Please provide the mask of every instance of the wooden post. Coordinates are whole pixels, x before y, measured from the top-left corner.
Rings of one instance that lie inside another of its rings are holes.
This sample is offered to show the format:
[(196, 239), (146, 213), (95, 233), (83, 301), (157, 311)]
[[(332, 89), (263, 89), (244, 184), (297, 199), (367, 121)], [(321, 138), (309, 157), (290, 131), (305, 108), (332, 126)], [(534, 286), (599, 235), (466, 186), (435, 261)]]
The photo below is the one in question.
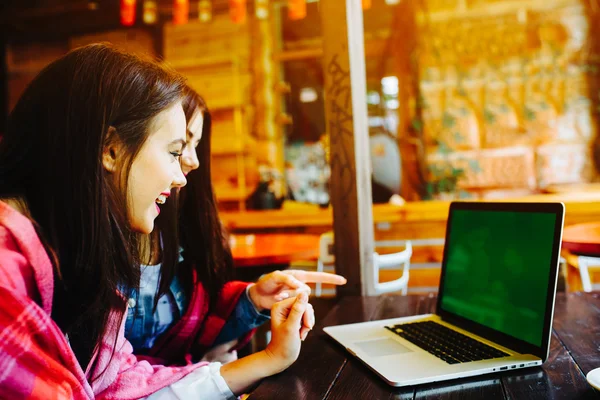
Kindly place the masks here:
[(320, 0), (319, 4), (323, 31), (323, 63), (325, 82), (325, 95), (327, 130), (330, 137), (330, 159), (332, 171), (330, 195), (333, 208), (334, 236), (334, 247), (336, 272), (348, 278), (348, 284), (338, 288), (338, 295), (367, 295), (372, 293), (368, 288), (374, 287), (373, 260), (373, 225), (371, 183), (371, 168), (369, 152), (363, 29), (363, 20), (361, 0)]
[[(276, 79), (276, 64), (272, 57), (274, 46), (274, 40), (273, 27), (274, 19), (272, 7), (268, 4), (269, 10), (268, 16), (262, 18), (252, 17), (252, 50), (253, 84), (252, 91), (254, 111), (253, 132), (257, 139), (257, 158), (258, 164), (266, 165), (279, 171), (282, 177), (284, 173), (284, 143), (282, 127), (276, 124), (276, 100), (280, 100), (274, 91)], [(280, 196), (285, 193), (275, 193)]]
[(387, 52), (394, 58), (395, 74), (398, 78), (399, 90), (398, 98), (399, 102), (398, 113), (397, 140), (401, 155), (401, 164), (402, 182), (400, 195), (406, 200), (420, 200), (425, 188), (426, 178), (426, 168), (425, 151), (423, 147), (423, 125), (422, 120), (423, 102), (419, 100), (419, 80), (416, 56), (417, 56), (417, 47), (418, 29), (416, 19), (416, 2), (411, 0), (402, 2), (394, 7), (393, 30), (392, 35), (388, 42)]

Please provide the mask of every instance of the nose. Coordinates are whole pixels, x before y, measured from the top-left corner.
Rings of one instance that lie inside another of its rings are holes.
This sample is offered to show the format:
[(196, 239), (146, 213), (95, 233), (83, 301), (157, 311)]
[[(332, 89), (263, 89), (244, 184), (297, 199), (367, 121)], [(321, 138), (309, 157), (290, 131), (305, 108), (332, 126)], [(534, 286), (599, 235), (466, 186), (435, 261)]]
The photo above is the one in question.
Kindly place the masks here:
[(191, 146), (185, 146), (182, 156), (182, 169), (185, 175), (192, 171), (199, 167), (199, 162), (195, 148)]
[(180, 165), (178, 164), (176, 168), (175, 173), (172, 184), (173, 189), (174, 188), (180, 188), (186, 185), (187, 181)]

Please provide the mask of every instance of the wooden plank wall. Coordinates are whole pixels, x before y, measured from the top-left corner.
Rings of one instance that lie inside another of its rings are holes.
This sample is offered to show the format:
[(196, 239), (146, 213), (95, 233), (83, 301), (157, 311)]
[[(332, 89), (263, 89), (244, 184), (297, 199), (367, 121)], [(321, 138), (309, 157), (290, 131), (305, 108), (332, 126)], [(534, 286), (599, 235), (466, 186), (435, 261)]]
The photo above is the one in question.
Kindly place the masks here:
[(8, 88), (8, 104), (10, 112), (27, 86), (43, 68), (69, 51), (77, 47), (96, 42), (108, 42), (126, 51), (155, 58), (154, 40), (149, 32), (139, 29), (128, 29), (111, 31), (94, 34), (75, 36), (59, 40), (18, 43), (8, 43), (6, 51), (6, 56)]
[(191, 21), (183, 25), (164, 24), (164, 61), (187, 77), (189, 85), (205, 98), (212, 113), (212, 161), (213, 181), (217, 198), (221, 201), (237, 204), (247, 197), (258, 181), (258, 173), (256, 151), (256, 141), (251, 134), (253, 111), (251, 95), (252, 85), (251, 52), (251, 27), (249, 23), (241, 24), (234, 24), (227, 14), (214, 16), (210, 22)]

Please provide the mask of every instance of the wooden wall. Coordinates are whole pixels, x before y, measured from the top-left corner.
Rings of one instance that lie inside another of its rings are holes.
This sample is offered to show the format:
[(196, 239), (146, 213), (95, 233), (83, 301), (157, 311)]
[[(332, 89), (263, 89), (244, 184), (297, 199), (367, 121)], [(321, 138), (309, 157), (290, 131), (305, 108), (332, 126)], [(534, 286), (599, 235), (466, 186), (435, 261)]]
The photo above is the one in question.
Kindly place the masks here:
[[(185, 25), (175, 25), (167, 21), (159, 31), (155, 26), (144, 29), (133, 28), (75, 36), (63, 36), (59, 39), (33, 41), (28, 40), (16, 45), (10, 39), (6, 53), (8, 77), (7, 87), (9, 110), (13, 107), (27, 85), (42, 68), (74, 47), (94, 42), (110, 42), (126, 50), (160, 58), (180, 72), (188, 79), (189, 84), (205, 98), (212, 113), (213, 121), (212, 145), (213, 149), (213, 178), (217, 197), (224, 209), (244, 209), (245, 200), (255, 188), (259, 178), (259, 164), (278, 168), (283, 174), (283, 138), (274, 114), (277, 103), (266, 99), (277, 90), (274, 84), (278, 71), (273, 70), (271, 59), (272, 49), (264, 46), (274, 41), (270, 19), (259, 21), (250, 13), (245, 23), (237, 24), (232, 22), (228, 13), (218, 12), (207, 23), (191, 18)], [(274, 71), (264, 73), (269, 68)]]
[(68, 42), (64, 41), (43, 42), (20, 44), (8, 44), (6, 50), (8, 102), (9, 111), (12, 109), (31, 80), (48, 64), (63, 55), (68, 51)]
[[(217, 198), (223, 208), (245, 209), (244, 201), (252, 193), (259, 179), (259, 163), (268, 165), (283, 164), (283, 137), (268, 131), (273, 129), (275, 121), (272, 113), (273, 103), (265, 100), (274, 89), (264, 71), (269, 67), (270, 57), (262, 57), (263, 47), (271, 38), (266, 36), (265, 23), (252, 18), (244, 24), (234, 24), (227, 14), (214, 16), (209, 23), (193, 21), (183, 25), (166, 24), (164, 28), (164, 61), (173, 66), (188, 78), (190, 85), (205, 98), (213, 116), (212, 150), (213, 178)], [(256, 93), (265, 94), (258, 99)]]
[(83, 45), (98, 42), (109, 42), (126, 51), (132, 52), (154, 58), (156, 54), (154, 45), (155, 41), (149, 32), (139, 29), (119, 30), (87, 35), (80, 35), (59, 39), (32, 41), (22, 43), (18, 42), (8, 43), (6, 51), (7, 74), (8, 88), (8, 101), (9, 111), (12, 109), (27, 86), (44, 67), (70, 50)]

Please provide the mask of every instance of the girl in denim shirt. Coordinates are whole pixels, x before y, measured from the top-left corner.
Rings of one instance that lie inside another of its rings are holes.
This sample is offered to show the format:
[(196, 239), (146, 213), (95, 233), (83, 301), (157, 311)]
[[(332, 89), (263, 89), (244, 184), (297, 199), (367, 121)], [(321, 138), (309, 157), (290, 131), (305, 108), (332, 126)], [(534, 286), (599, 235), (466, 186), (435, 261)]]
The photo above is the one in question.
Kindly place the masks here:
[[(211, 182), (210, 157), (211, 115), (203, 99), (188, 86), (184, 92), (183, 106), (187, 122), (187, 138), (181, 159), (182, 170), (187, 179), (187, 185), (182, 191), (174, 190), (169, 194), (171, 199), (160, 205), (161, 212), (156, 222), (156, 227), (143, 250), (149, 255), (147, 265), (142, 265), (139, 291), (129, 293), (129, 307), (124, 334), (134, 347), (134, 352), (152, 362), (163, 364), (184, 364), (200, 360), (228, 363), (237, 359), (236, 350), (248, 342), (255, 328), (269, 319), (270, 310), (276, 302), (311, 292), (305, 282), (345, 283), (345, 279), (339, 275), (289, 270), (273, 272), (264, 276), (255, 284), (233, 281), (233, 260), (226, 235), (221, 227)], [(314, 324), (314, 313), (311, 305), (307, 303), (307, 311), (303, 316), (300, 336), (303, 341)]]

